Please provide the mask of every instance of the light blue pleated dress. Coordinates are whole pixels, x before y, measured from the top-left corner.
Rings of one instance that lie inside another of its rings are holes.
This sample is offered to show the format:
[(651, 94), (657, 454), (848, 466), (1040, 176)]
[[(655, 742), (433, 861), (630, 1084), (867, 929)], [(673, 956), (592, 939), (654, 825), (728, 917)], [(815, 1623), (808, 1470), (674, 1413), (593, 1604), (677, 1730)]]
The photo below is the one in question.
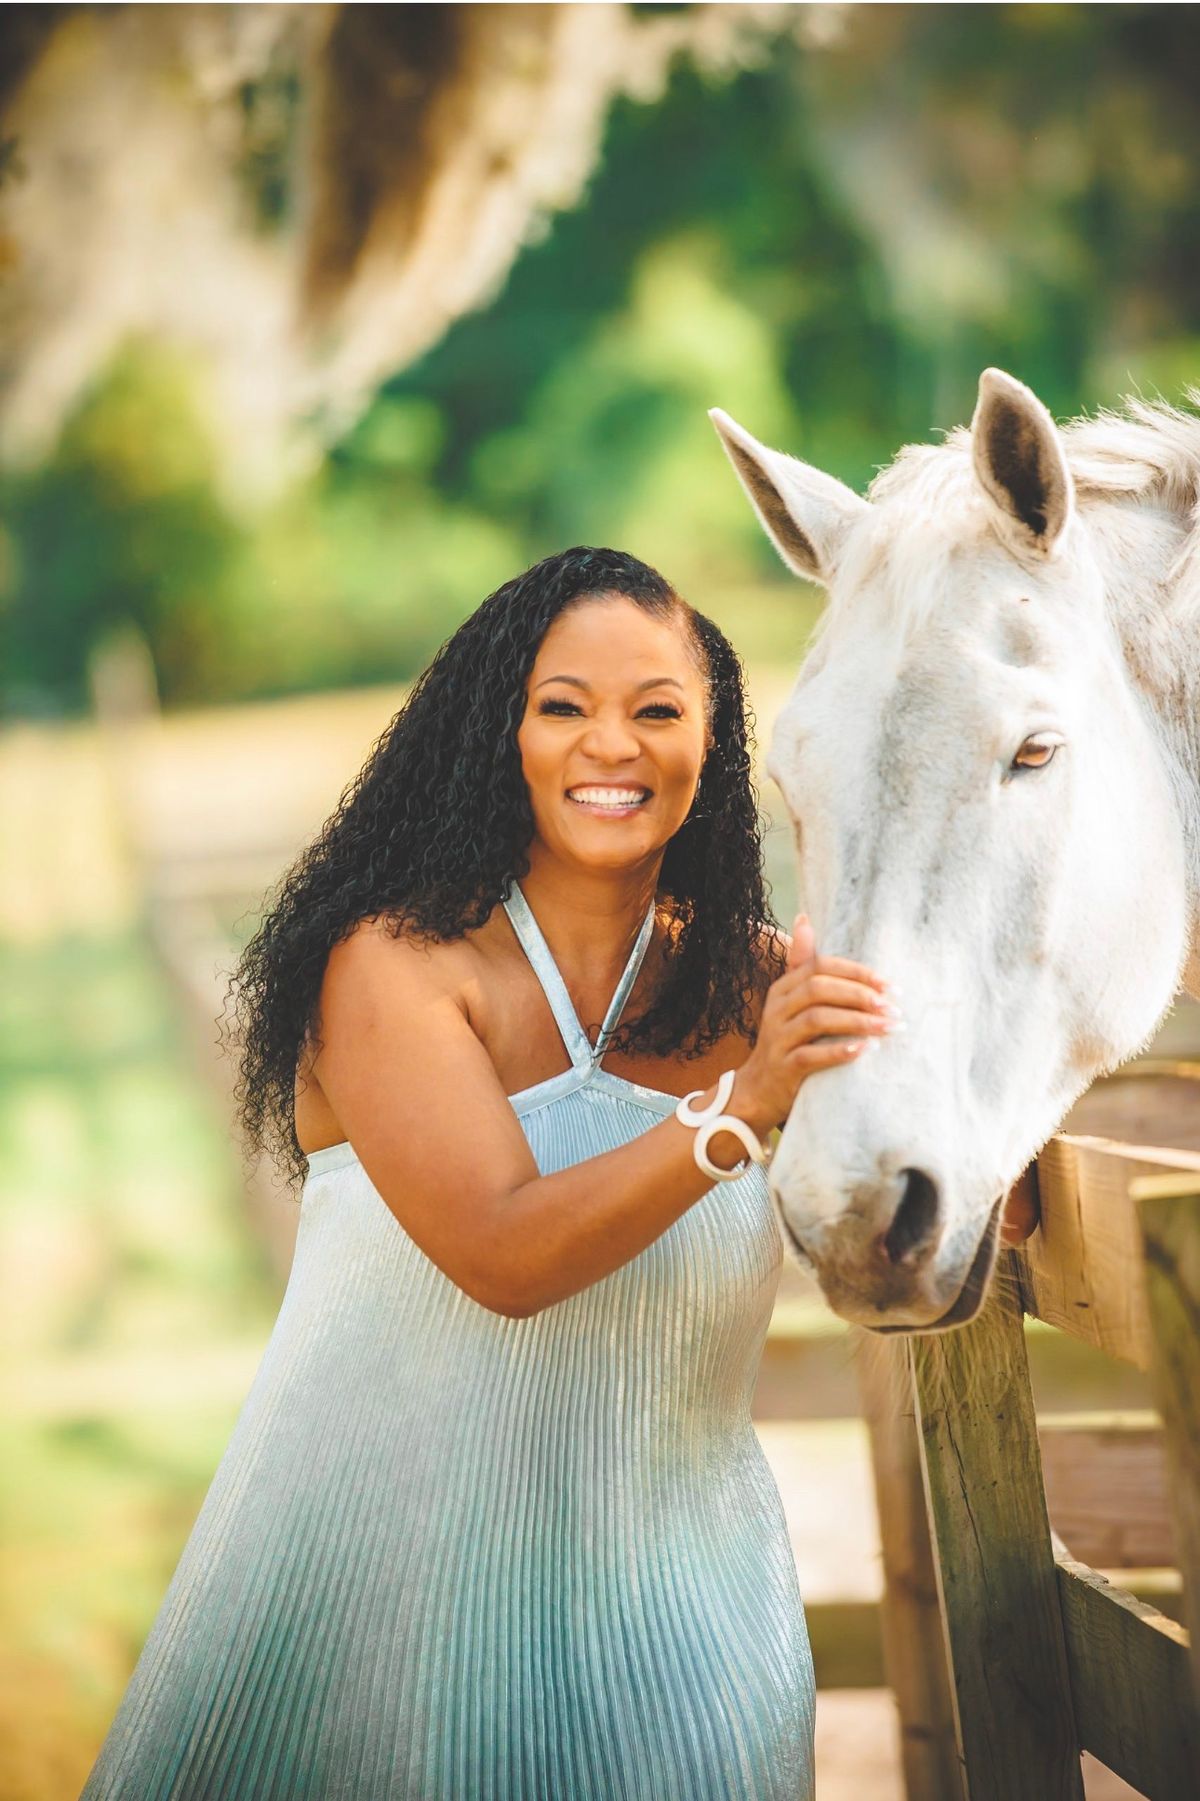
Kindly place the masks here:
[[(383, 1201), (348, 1143), (309, 1156), (293, 1271), (263, 1359), (83, 1796), (91, 1801), (602, 1801), (806, 1801), (812, 1794), (813, 1677), (806, 1627), (779, 1492), (751, 1425), (749, 1406), (783, 1255), (762, 1169), (713, 1188), (640, 1255), (583, 1291), (526, 1319), (506, 1319), (471, 1300), (420, 1251)], [(621, 1145), (672, 1113), (676, 1098), (610, 1073), (599, 1064), (654, 931), (649, 911), (593, 1051), (519, 884), (503, 903), (557, 1021), (571, 1067), (510, 1098), (541, 1171), (546, 1174)]]

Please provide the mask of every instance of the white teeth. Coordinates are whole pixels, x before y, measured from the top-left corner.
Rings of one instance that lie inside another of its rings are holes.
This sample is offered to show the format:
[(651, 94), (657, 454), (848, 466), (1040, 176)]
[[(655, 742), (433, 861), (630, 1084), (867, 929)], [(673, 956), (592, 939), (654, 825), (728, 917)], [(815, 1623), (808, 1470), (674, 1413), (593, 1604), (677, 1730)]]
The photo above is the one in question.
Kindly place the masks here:
[(604, 806), (617, 808), (640, 804), (648, 797), (646, 791), (641, 789), (622, 789), (603, 787), (574, 788), (568, 791), (569, 798), (581, 804)]

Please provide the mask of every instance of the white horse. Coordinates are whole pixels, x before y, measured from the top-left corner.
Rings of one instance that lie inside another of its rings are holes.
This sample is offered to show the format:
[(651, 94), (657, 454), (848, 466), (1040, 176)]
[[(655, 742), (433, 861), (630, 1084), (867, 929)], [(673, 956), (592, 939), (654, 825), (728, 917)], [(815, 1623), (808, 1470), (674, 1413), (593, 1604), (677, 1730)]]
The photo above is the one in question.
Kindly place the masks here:
[(1090, 1082), (1143, 1047), (1181, 985), (1200, 995), (1200, 417), (1145, 401), (1059, 429), (1031, 390), (997, 369), (984, 371), (972, 424), (937, 446), (908, 446), (861, 497), (819, 470), (763, 446), (719, 410), (711, 416), (764, 527), (791, 569), (828, 587), (829, 607), (774, 732), (767, 765), (795, 822), (801, 896), (822, 950), (863, 960), (897, 983), (908, 1029), (856, 1064), (802, 1086), (771, 1167), (782, 1226), (843, 1317), (880, 1330), (934, 1330), (961, 1323), (978, 1311), (996, 1255), (1000, 1199)]

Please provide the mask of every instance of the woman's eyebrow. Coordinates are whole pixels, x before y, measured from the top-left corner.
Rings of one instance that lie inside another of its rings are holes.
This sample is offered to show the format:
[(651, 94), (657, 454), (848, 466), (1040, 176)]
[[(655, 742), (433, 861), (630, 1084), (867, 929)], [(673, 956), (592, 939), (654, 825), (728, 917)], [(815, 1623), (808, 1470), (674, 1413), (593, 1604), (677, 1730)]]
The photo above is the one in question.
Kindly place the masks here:
[[(535, 685), (535, 689), (553, 682), (562, 682), (590, 692), (592, 685), (580, 678), (564, 674), (547, 678)], [(638, 683), (636, 691), (641, 692), (653, 687), (664, 685), (670, 685), (682, 690), (683, 684), (676, 677), (660, 676)]]

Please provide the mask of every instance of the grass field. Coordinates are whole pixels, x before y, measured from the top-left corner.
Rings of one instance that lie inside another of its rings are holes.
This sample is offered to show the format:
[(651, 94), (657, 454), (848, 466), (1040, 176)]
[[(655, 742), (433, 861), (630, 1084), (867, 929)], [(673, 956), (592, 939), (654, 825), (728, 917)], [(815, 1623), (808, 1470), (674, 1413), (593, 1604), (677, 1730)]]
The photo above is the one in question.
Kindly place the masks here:
[(0, 1793), (5, 1801), (58, 1801), (76, 1794), (223, 1448), (274, 1316), (278, 1296), (240, 1209), (240, 1172), (223, 1122), (188, 1064), (161, 975), (139, 935), (127, 933), (0, 948), (0, 1248), (6, 1295), (0, 1350), (4, 1405), (0, 1444), (0, 1626)]

